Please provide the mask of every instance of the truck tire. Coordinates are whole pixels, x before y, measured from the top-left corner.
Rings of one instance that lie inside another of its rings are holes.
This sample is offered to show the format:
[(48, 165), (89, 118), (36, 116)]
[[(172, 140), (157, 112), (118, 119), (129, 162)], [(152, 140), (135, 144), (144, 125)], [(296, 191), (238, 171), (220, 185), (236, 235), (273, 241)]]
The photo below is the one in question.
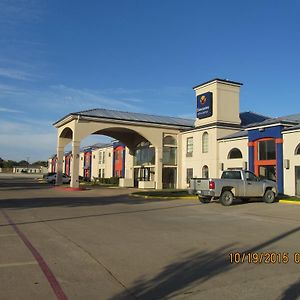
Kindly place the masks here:
[(266, 190), (264, 195), (263, 198), (264, 202), (267, 203), (273, 203), (275, 200), (275, 194), (272, 190), (268, 189), (269, 190)]
[(228, 191), (225, 191), (221, 194), (220, 199), (221, 204), (225, 206), (230, 206), (233, 202), (234, 197), (232, 193), (233, 192), (226, 190)]
[(211, 202), (211, 199), (210, 198), (206, 198), (204, 197), (198, 196), (199, 201), (204, 204), (206, 204)]

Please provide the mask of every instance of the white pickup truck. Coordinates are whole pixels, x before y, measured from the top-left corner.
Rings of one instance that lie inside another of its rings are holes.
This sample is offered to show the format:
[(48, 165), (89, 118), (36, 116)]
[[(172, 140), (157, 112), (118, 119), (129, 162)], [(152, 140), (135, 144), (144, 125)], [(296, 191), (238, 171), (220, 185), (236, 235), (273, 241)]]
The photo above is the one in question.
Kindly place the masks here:
[(197, 194), (201, 203), (208, 203), (213, 199), (219, 199), (224, 206), (230, 206), (233, 202), (234, 198), (240, 198), (243, 200), (247, 200), (250, 198), (262, 198), (267, 203), (273, 203), (275, 200), (278, 194), (276, 182), (269, 180), (259, 178), (249, 171), (239, 170), (224, 170), (220, 179), (202, 178), (192, 178), (190, 181), (190, 185), (188, 191), (191, 194)]

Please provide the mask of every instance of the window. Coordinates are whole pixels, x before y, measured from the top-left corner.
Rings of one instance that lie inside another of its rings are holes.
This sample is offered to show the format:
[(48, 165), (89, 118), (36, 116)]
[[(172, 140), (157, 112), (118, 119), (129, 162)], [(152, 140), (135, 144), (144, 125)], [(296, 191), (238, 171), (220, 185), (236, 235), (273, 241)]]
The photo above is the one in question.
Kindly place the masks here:
[(232, 149), (231, 149), (228, 155), (228, 159), (238, 159), (242, 158), (242, 154), (240, 150), (238, 148), (234, 148)]
[(99, 164), (103, 163), (102, 162), (102, 152), (99, 152)]
[(176, 165), (177, 163), (177, 148), (175, 147), (170, 147), (164, 146), (163, 151), (163, 164), (166, 165)]
[(221, 178), (224, 179), (241, 179), (241, 172), (237, 171), (224, 171), (222, 174)]
[(102, 157), (102, 162), (104, 165), (105, 161), (105, 152), (103, 152)]
[(300, 155), (300, 143), (299, 143), (295, 150), (295, 155)]
[(190, 180), (192, 177), (193, 179), (193, 168), (187, 168), (186, 171), (186, 178), (188, 184)]
[(154, 165), (155, 163), (155, 148), (151, 146), (152, 145), (148, 142), (141, 142), (141, 143), (137, 145), (134, 160), (134, 165)]
[(177, 165), (177, 143), (175, 138), (171, 136), (167, 135), (169, 136), (165, 136), (163, 140), (163, 164), (166, 165)]
[(258, 160), (275, 160), (276, 158), (276, 153), (275, 140), (273, 139), (269, 140), (258, 141)]
[(205, 165), (204, 167), (203, 165), (202, 172), (202, 177), (205, 178), (209, 178), (209, 169), (207, 165)]
[(163, 144), (166, 145), (171, 145), (176, 146), (177, 144), (176, 139), (174, 137), (170, 136), (165, 136), (163, 140)]
[(186, 151), (186, 155), (187, 157), (191, 157), (193, 154), (193, 138), (191, 137), (189, 138), (187, 138)]
[(252, 172), (246, 171), (245, 174), (247, 182), (248, 181), (258, 181), (258, 179)]
[(202, 153), (208, 153), (208, 133), (206, 132), (204, 132), (202, 136)]

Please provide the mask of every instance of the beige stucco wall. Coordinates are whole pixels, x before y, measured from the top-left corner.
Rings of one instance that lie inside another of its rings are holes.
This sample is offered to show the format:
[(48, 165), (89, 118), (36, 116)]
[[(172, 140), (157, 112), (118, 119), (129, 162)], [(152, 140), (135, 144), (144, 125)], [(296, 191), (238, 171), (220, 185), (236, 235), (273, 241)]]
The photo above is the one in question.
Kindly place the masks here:
[(125, 151), (125, 178), (129, 179), (133, 179), (134, 175), (133, 172), (134, 156), (132, 154), (131, 155), (129, 150), (126, 146)]
[[(93, 151), (93, 155), (95, 152), (95, 158), (93, 161), (92, 168), (93, 168), (92, 172), (92, 176), (97, 177), (99, 177), (99, 170), (103, 170), (104, 168), (104, 178), (108, 178), (112, 177), (113, 169), (113, 146), (107, 146), (109, 147), (104, 147)], [(100, 152), (102, 158), (100, 162), (100, 158)], [(103, 161), (103, 152), (104, 154), (104, 164)]]
[[(209, 177), (219, 177), (219, 144), (217, 139), (222, 137), (233, 133), (237, 131), (236, 129), (228, 129), (224, 128), (210, 127), (212, 128), (198, 129), (187, 132), (181, 133), (181, 146), (178, 150), (181, 154), (181, 165), (177, 168), (181, 171), (180, 182), (180, 188), (186, 188), (187, 184), (186, 179), (187, 168), (193, 168), (193, 177), (202, 178), (202, 169), (205, 165), (208, 166), (209, 172)], [(187, 144), (187, 140), (189, 137), (193, 137), (193, 153), (192, 157), (187, 157), (186, 154)], [(202, 137), (205, 132), (209, 133), (208, 134), (208, 153), (202, 153)]]
[(80, 152), (79, 157), (79, 176), (84, 176), (84, 152)]
[[(244, 167), (244, 163), (247, 162), (247, 170), (248, 168), (248, 137), (243, 137), (245, 138), (239, 138), (219, 141), (219, 175), (220, 177), (222, 172), (220, 163), (221, 165), (223, 162), (223, 166), (224, 170), (230, 168), (242, 168)], [(236, 148), (240, 150), (242, 154), (242, 159), (228, 159), (228, 156), (229, 152), (234, 148)]]
[(290, 164), (288, 169), (287, 170), (284, 166), (284, 193), (290, 195), (295, 195), (296, 190), (295, 177), (295, 166), (300, 166), (300, 155), (295, 155), (295, 151), (297, 146), (300, 142), (300, 130), (297, 131), (291, 132), (284, 132), (283, 135), (283, 153), (284, 159), (288, 159)]

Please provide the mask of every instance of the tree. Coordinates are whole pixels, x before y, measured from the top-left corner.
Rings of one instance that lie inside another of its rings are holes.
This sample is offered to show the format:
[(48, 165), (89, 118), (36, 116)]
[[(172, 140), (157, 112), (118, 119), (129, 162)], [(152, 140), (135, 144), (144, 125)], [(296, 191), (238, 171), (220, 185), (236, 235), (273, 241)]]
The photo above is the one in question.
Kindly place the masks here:
[(41, 166), (48, 167), (48, 162), (46, 161), (37, 161), (33, 163), (33, 165), (37, 165)]

